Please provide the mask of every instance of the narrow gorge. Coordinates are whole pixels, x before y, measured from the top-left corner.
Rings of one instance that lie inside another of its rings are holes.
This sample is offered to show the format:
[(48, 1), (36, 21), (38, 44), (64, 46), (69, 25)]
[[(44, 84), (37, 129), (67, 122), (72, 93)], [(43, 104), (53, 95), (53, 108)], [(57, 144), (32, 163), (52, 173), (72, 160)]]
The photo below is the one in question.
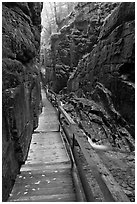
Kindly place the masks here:
[[(2, 200), (5, 202), (8, 198), (21, 167), (26, 161), (33, 132), (38, 127), (39, 121), (39, 116), (42, 110), (41, 86), (42, 86), (54, 92), (67, 112), (75, 122), (84, 135), (89, 137), (96, 146), (105, 145), (106, 151), (97, 150), (98, 155), (131, 202), (135, 201), (135, 2), (61, 2), (42, 2), (3, 2), (2, 5)], [(76, 144), (79, 160), (85, 169), (85, 174), (88, 175), (90, 170), (84, 158), (80, 149)]]

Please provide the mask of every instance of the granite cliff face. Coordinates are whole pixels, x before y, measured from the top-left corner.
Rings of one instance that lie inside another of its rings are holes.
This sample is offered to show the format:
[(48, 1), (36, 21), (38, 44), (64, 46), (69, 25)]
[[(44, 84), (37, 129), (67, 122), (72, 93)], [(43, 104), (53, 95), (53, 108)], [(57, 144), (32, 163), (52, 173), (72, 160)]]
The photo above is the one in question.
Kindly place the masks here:
[(2, 75), (2, 79), (3, 84), (2, 91), (2, 95), (3, 99), (2, 108), (3, 113), (2, 118), (3, 131), (2, 132), (2, 159), (3, 169), (2, 173), (3, 177), (2, 181), (3, 183), (3, 201), (6, 201), (12, 187), (17, 174), (19, 172), (20, 166), (24, 163), (27, 156), (29, 146), (31, 139), (32, 131), (37, 127), (38, 123), (38, 116), (41, 110), (40, 76), (39, 73), (39, 52), (40, 44), (41, 20), (40, 16), (42, 7), (42, 3), (8, 2), (4, 2), (2, 6)]

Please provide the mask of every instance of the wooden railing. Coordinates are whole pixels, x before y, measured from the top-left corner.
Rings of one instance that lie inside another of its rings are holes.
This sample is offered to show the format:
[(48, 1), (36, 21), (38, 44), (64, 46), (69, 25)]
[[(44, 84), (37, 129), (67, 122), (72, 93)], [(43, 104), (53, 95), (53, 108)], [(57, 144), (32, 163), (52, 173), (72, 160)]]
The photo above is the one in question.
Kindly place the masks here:
[[(69, 134), (65, 131), (71, 149), (69, 150), (73, 152), (71, 153), (74, 157), (73, 160), (75, 157), (75, 144), (78, 144), (88, 164), (91, 168), (92, 169), (92, 173), (94, 176), (99, 185), (102, 192), (106, 201), (109, 202), (129, 202), (129, 200), (109, 171), (103, 164), (100, 160), (99, 156), (97, 155), (89, 141), (89, 138), (77, 134), (77, 125), (64, 109), (62, 106), (61, 102), (58, 97), (56, 93), (51, 90), (47, 89), (46, 90), (47, 98), (54, 104), (57, 109), (60, 123), (61, 125), (62, 116), (63, 116), (67, 123), (70, 131), (69, 132), (71, 132), (71, 141), (70, 138), (70, 133)], [(91, 190), (87, 183), (83, 179), (82, 183), (84, 186), (84, 190), (86, 195), (87, 201), (91, 201), (94, 202), (93, 196), (91, 192)], [(86, 142), (86, 148), (84, 145)], [(81, 171), (83, 175), (82, 169), (79, 171)], [(98, 161), (100, 162), (98, 164), (97, 160)], [(75, 170), (76, 168), (74, 164)], [(78, 167), (81, 168), (81, 166)]]
[[(72, 170), (73, 182), (74, 182), (75, 188), (77, 199), (78, 202), (85, 202), (87, 201), (85, 195), (80, 178), (78, 172), (73, 154), (72, 148), (74, 145), (73, 143), (71, 148), (67, 136), (66, 138), (66, 134), (64, 134), (65, 139), (67, 147), (68, 152), (70, 157), (72, 166)], [(58, 113), (58, 118), (61, 125), (61, 115), (63, 116), (69, 125), (70, 127), (75, 124), (74, 122), (71, 118), (63, 108), (60, 101), (55, 92), (46, 88), (45, 87), (47, 97), (51, 102), (57, 109)], [(60, 129), (59, 130), (60, 132)]]

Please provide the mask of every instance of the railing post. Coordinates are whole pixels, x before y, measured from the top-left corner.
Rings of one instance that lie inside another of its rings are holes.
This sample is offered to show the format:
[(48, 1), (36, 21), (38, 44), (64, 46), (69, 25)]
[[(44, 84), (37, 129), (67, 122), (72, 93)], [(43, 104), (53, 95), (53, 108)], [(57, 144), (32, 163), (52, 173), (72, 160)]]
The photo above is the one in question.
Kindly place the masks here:
[(75, 140), (75, 134), (73, 132), (73, 136), (72, 145), (72, 149), (74, 152)]
[(59, 110), (58, 109), (58, 114), (59, 126), (59, 133), (60, 131), (61, 121), (60, 116), (61, 114)]
[(57, 99), (55, 94), (55, 103), (57, 103)]
[(61, 114), (59, 110), (58, 111), (58, 119), (60, 123), (61, 121), (60, 116)]

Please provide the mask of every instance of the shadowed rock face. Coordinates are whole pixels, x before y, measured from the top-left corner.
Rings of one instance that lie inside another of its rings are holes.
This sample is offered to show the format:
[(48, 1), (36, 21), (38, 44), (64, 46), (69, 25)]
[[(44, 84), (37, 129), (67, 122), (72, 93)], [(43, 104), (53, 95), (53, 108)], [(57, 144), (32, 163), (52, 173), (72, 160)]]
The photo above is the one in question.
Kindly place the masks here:
[[(109, 16), (100, 25), (96, 43), (90, 47), (90, 51), (83, 53), (80, 58), (78, 51), (77, 53), (79, 59), (76, 66), (67, 64), (65, 64), (64, 68), (68, 66), (68, 73), (67, 90), (65, 89), (60, 92), (60, 98), (65, 105), (63, 106), (87, 136), (91, 138), (93, 142), (110, 146), (117, 149), (116, 151), (126, 152), (128, 155), (134, 154), (135, 146), (135, 100), (135, 22), (134, 18), (135, 14), (134, 10), (135, 4), (133, 3), (120, 3)], [(64, 47), (69, 45), (67, 38), (71, 36), (72, 33), (65, 35), (65, 31), (64, 34), (60, 33), (54, 47), (57, 52), (60, 45), (60, 52), (67, 56), (67, 52), (64, 52), (61, 48), (68, 49), (68, 48)], [(75, 36), (73, 42), (77, 40), (76, 36), (80, 35), (84, 36), (85, 28), (84, 24), (87, 13), (83, 13), (83, 17), (75, 18), (79, 22), (84, 19), (83, 24), (77, 24), (77, 33), (75, 29)], [(61, 73), (61, 61), (63, 66), (63, 62), (58, 52), (57, 53), (55, 73)], [(74, 43), (72, 47), (71, 53), (75, 61), (76, 59), (74, 52), (76, 44)], [(131, 200), (134, 200), (134, 181), (132, 184), (132, 197), (129, 196)], [(134, 164), (129, 167), (134, 170)], [(128, 179), (129, 178), (127, 170), (126, 174)], [(85, 41), (84, 45), (87, 45), (87, 41)], [(134, 179), (134, 174), (132, 174), (132, 178)], [(91, 31), (92, 26), (89, 26)], [(62, 41), (58, 40), (62, 38)], [(65, 63), (67, 63), (66, 59)]]
[(73, 14), (66, 18), (65, 24), (60, 30), (60, 32), (51, 38), (51, 57), (54, 62), (54, 69), (50, 69), (51, 71), (47, 73), (47, 76), (52, 75), (52, 78), (47, 78), (53, 82), (51, 85), (54, 91), (58, 92), (66, 86), (69, 93), (70, 91), (75, 92), (78, 97), (84, 97), (96, 101), (96, 103), (101, 103), (114, 120), (116, 120), (118, 124), (120, 120), (113, 112), (117, 112), (126, 122), (122, 122), (129, 132), (134, 138), (134, 124), (135, 116), (134, 118), (135, 103), (135, 59), (135, 2), (110, 3), (82, 2), (77, 5)]
[[(102, 26), (104, 20), (114, 9), (119, 3), (111, 3), (87, 2), (83, 2), (77, 4), (74, 11), (71, 12), (69, 16), (64, 19), (62, 23), (62, 27), (59, 32), (51, 36), (51, 58), (54, 66), (50, 66), (46, 64), (47, 60), (50, 57), (45, 52), (46, 57), (45, 63), (46, 69), (49, 70), (49, 66), (51, 71), (50, 74), (47, 70), (46, 78), (47, 77), (46, 81), (53, 81), (54, 87), (53, 86), (54, 91), (58, 92), (62, 89), (67, 86), (67, 81), (71, 75), (73, 75), (78, 64), (83, 55), (85, 55), (91, 52), (96, 44), (97, 44), (100, 31), (100, 27)], [(53, 71), (54, 73), (54, 78), (49, 77)]]
[(41, 100), (40, 85), (39, 68), (38, 70), (40, 40), (41, 22), (40, 16), (42, 7), (41, 3), (31, 3), (20, 2), (22, 3), (14, 2), (10, 3), (4, 2), (2, 6), (2, 60), (3, 94), (2, 92), (3, 102), (2, 107), (3, 113), (2, 117), (3, 119), (2, 123), (3, 127), (3, 135), (2, 140), (3, 144), (2, 149), (3, 147), (3, 181), (3, 201), (7, 200), (8, 196), (21, 165), (25, 162), (27, 155), (32, 133), (38, 124), (38, 116), (41, 108), (40, 105)]
[[(134, 117), (135, 87), (135, 78), (134, 80), (135, 72), (135, 51), (135, 26), (134, 15), (135, 17), (134, 8), (134, 3), (121, 3), (119, 7), (107, 18), (103, 25), (101, 29), (100, 36), (100, 40), (92, 51), (84, 58), (80, 61), (77, 70), (72, 78), (68, 82), (68, 89), (71, 91), (75, 91), (82, 98), (82, 93), (87, 97), (92, 99), (96, 101), (97, 103), (101, 103), (105, 109), (109, 112), (109, 114), (114, 116), (112, 113), (112, 104), (115, 110), (119, 112), (119, 113), (128, 124), (128, 130), (134, 138)], [(121, 11), (123, 15), (121, 17)], [(130, 18), (126, 17), (130, 15)]]

